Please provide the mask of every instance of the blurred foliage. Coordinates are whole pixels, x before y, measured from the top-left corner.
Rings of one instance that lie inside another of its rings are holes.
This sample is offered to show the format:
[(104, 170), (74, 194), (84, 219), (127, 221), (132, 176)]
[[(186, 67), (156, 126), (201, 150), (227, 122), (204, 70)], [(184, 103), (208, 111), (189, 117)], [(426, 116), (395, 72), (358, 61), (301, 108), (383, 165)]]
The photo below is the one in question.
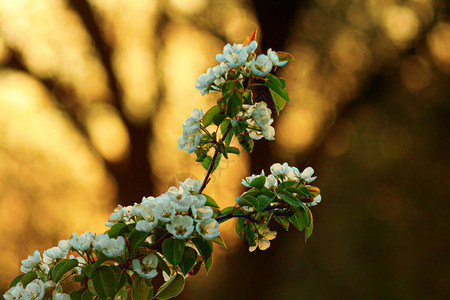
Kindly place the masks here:
[[(323, 187), (323, 202), (315, 211), (315, 233), (306, 246), (302, 239), (283, 238), (282, 232), (269, 251), (252, 256), (238, 240), (227, 241), (229, 252), (218, 250), (214, 268), (207, 278), (204, 273), (190, 279), (181, 298), (220, 299), (239, 294), (246, 299), (281, 299), (378, 298), (439, 299), (448, 296), (450, 283), (446, 213), (450, 182), (449, 131), (450, 23), (447, 0), (311, 0), (298, 2), (295, 20), (285, 19), (287, 38), (279, 43), (297, 59), (283, 73), (292, 98), (290, 107), (276, 120), (277, 140), (257, 160), (266, 166), (283, 159), (300, 168), (312, 165), (319, 176), (318, 184)], [(132, 203), (143, 195), (158, 194), (187, 176), (201, 178), (205, 173), (192, 157), (176, 149), (176, 142), (184, 119), (193, 108), (213, 106), (214, 98), (203, 97), (193, 88), (197, 76), (214, 63), (212, 59), (228, 41), (239, 42), (264, 19), (263, 29), (280, 23), (272, 15), (283, 15), (284, 1), (161, 0), (157, 1), (94, 0), (86, 1), (2, 1), (0, 5), (0, 202), (3, 222), (0, 226), (2, 289), (19, 270), (20, 261), (36, 249), (43, 251), (75, 231), (93, 230), (102, 233), (104, 221), (117, 202)], [(229, 205), (240, 191), (239, 180), (251, 171), (248, 156), (228, 160), (214, 177), (209, 194), (222, 201), (221, 206)], [(263, 30), (261, 43), (282, 37)]]

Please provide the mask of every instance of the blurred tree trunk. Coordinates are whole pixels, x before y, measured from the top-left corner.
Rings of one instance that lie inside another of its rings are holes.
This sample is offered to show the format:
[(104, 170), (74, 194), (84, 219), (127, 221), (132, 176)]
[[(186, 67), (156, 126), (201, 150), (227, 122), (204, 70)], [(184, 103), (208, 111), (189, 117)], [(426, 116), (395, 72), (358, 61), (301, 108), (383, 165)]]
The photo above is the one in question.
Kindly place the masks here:
[(86, 0), (79, 0), (75, 1), (67, 1), (78, 14), (91, 38), (107, 74), (108, 82), (112, 94), (111, 103), (118, 111), (128, 131), (130, 142), (130, 151), (129, 155), (124, 161), (117, 163), (113, 163), (105, 161), (106, 166), (117, 182), (118, 194), (118, 201), (123, 205), (131, 205), (135, 202), (139, 202), (142, 196), (146, 196), (151, 195), (154, 190), (154, 183), (152, 179), (150, 162), (148, 158), (148, 152), (149, 142), (153, 135), (152, 127), (149, 121), (140, 124), (136, 124), (127, 119), (122, 107), (123, 95), (119, 82), (115, 74), (112, 64), (112, 53), (111, 48), (104, 39), (101, 30), (89, 5)]

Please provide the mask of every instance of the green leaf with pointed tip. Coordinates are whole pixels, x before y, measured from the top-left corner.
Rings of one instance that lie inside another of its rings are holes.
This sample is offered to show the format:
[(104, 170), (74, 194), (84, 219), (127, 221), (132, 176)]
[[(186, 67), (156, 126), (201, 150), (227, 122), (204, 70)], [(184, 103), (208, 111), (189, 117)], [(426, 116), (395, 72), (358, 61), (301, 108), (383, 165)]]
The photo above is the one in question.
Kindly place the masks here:
[(266, 177), (264, 176), (259, 176), (252, 180), (250, 184), (251, 187), (255, 187), (259, 189), (262, 189), (260, 188), (264, 187), (266, 181)]
[(70, 271), (77, 266), (78, 266), (78, 260), (76, 259), (66, 259), (68, 260), (63, 260), (57, 263), (54, 267), (52, 273), (52, 279), (56, 284), (61, 279), (63, 275)]
[(238, 139), (240, 144), (241, 144), (244, 149), (249, 153), (250, 153), (253, 151), (254, 143), (253, 139), (252, 139), (246, 134), (242, 135), (240, 135)]
[(285, 216), (275, 216), (277, 215), (273, 216), (274, 219), (288, 231), (289, 227), (289, 219)]
[(308, 190), (305, 186), (301, 186), (297, 188), (293, 187), (288, 187), (285, 189), (291, 193), (294, 193), (299, 194), (307, 198), (311, 199), (312, 197), (312, 196)]
[(273, 75), (269, 73), (266, 81), (265, 84), (268, 87), (275, 105), (277, 113), (279, 116), (279, 112), (285, 107), (287, 101), (288, 103), (289, 101), (289, 96), (287, 91), (285, 87), (285, 83), (284, 80), (280, 79)]
[(263, 210), (271, 203), (274, 198), (269, 197), (261, 194), (256, 198), (258, 202), (258, 204), (255, 208), (257, 212), (261, 212)]
[(131, 291), (133, 300), (148, 300), (153, 299), (153, 294), (154, 290), (152, 285), (151, 284), (147, 284), (145, 280), (141, 277), (137, 276), (134, 280)]
[(160, 287), (156, 295), (155, 294), (155, 298), (160, 299), (169, 299), (176, 296), (180, 294), (184, 288), (185, 282), (184, 278), (181, 274), (176, 274), (176, 275), (172, 277), (164, 284)]
[(289, 217), (289, 221), (300, 231), (304, 230), (308, 225), (309, 221), (308, 222), (309, 217), (305, 209), (296, 207), (295, 209), (294, 207), (294, 213), (293, 215)]
[(278, 196), (287, 203), (295, 207), (306, 207), (303, 202), (288, 192), (287, 193), (281, 192), (283, 193), (279, 193)]
[(23, 277), (20, 280), (20, 281), (25, 288), (26, 286), (26, 285), (32, 281), (37, 278), (37, 275), (35, 271), (32, 271), (25, 273)]
[(212, 239), (213, 242), (218, 244), (222, 246), (226, 249), (228, 249), (222, 237), (219, 235)]
[(206, 127), (213, 123), (213, 118), (220, 113), (220, 109), (218, 105), (215, 105), (207, 111), (203, 117), (202, 122), (204, 127)]
[(117, 285), (115, 275), (113, 269), (109, 266), (103, 265), (96, 269), (92, 274), (92, 283), (98, 296), (103, 299), (113, 299), (117, 290)]
[(213, 198), (207, 195), (203, 194), (202, 194), (206, 199), (205, 206), (215, 207), (216, 208), (220, 208)]
[(207, 273), (212, 265), (212, 257), (213, 247), (212, 242), (208, 240), (204, 240), (204, 239), (200, 237), (196, 237), (191, 239), (191, 240), (194, 244), (202, 257), (204, 261)]
[(221, 210), (221, 215), (225, 215), (231, 213), (232, 210), (233, 212), (234, 207), (232, 206), (228, 207), (226, 207)]
[(182, 258), (184, 249), (185, 249), (185, 241), (181, 239), (172, 238), (168, 238), (163, 241), (162, 246), (163, 255), (168, 261), (170, 263), (175, 267), (179, 264)]
[(10, 289), (18, 284), (25, 275), (26, 274), (21, 274), (19, 275), (13, 279), (8, 288), (9, 289)]
[(252, 223), (248, 223), (245, 227), (245, 237), (250, 247), (256, 245), (255, 236), (255, 229)]
[(116, 294), (131, 280), (130, 276), (127, 274), (125, 270), (121, 270), (119, 267), (119, 272), (115, 272), (116, 282)]
[(308, 238), (312, 235), (313, 229), (313, 216), (310, 210), (308, 209), (307, 208), (307, 212), (309, 216), (309, 224), (305, 229), (305, 242), (306, 242)]
[(242, 218), (237, 218), (235, 225), (235, 230), (237, 235), (241, 238), (245, 237), (244, 236), (244, 224), (246, 219), (241, 217)]
[(241, 154), (240, 153), (239, 149), (236, 147), (228, 147), (227, 145), (226, 149), (227, 153), (239, 154), (237, 155)]
[(183, 275), (187, 275), (189, 273), (196, 263), (198, 259), (197, 251), (190, 247), (185, 247), (181, 261), (179, 264), (180, 270), (182, 271)]

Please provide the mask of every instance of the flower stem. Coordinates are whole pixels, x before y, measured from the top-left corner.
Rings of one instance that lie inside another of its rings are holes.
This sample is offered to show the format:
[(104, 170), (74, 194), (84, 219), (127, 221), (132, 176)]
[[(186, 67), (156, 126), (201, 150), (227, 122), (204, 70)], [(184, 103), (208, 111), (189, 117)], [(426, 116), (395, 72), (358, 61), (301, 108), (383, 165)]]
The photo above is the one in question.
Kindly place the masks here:
[[(215, 152), (212, 159), (211, 163), (208, 169), (204, 179), (201, 187), (198, 193), (201, 194), (202, 192), (205, 188), (210, 179), (209, 178), (213, 171), (217, 158), (219, 153), (218, 148), (215, 148)], [(222, 143), (224, 141), (232, 127), (231, 121), (228, 126), (226, 131), (221, 139)]]

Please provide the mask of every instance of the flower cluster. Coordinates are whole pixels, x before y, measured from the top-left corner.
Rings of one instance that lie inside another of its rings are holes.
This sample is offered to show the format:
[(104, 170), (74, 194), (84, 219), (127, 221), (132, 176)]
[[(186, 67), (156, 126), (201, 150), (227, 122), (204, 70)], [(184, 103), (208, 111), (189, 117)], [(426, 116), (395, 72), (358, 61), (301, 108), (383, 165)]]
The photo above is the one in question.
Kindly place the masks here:
[(137, 203), (133, 206), (123, 207), (119, 205), (109, 218), (105, 225), (112, 226), (120, 222), (124, 222), (128, 224), (136, 223), (136, 230), (149, 233), (156, 228), (164, 228), (177, 239), (185, 239), (189, 238), (195, 229), (197, 233), (205, 239), (210, 240), (219, 235), (218, 224), (213, 218), (213, 212), (210, 206), (205, 206), (206, 198), (203, 194), (198, 194), (203, 181), (188, 178), (184, 182), (180, 182), (179, 188), (173, 186), (165, 193), (157, 197), (144, 197), (141, 203)]
[(271, 116), (271, 110), (267, 106), (266, 102), (260, 102), (253, 105), (243, 104), (243, 111), (238, 114), (238, 116), (244, 118), (248, 124), (248, 128), (246, 130), (250, 137), (255, 140), (259, 140), (263, 137), (269, 140), (274, 140), (275, 133), (275, 129), (270, 125), (274, 122)]
[(182, 149), (187, 152), (190, 153), (194, 152), (198, 146), (200, 142), (200, 140), (203, 135), (202, 131), (200, 128), (201, 119), (203, 118), (203, 110), (194, 109), (191, 113), (191, 116), (186, 119), (183, 125), (183, 131), (178, 141), (178, 149)]
[(256, 56), (255, 51), (257, 47), (257, 43), (254, 39), (246, 45), (242, 44), (228, 44), (224, 46), (223, 53), (216, 55), (216, 59), (220, 64), (212, 68), (208, 68), (206, 72), (198, 77), (195, 87), (204, 95), (211, 91), (220, 91), (220, 87), (228, 78), (227, 76), (230, 70), (236, 71), (238, 69), (242, 71), (241, 76), (244, 75), (249, 78), (252, 74), (258, 76), (265, 76), (271, 71), (274, 66), (283, 66), (287, 64), (288, 60), (280, 60), (278, 53), (269, 48), (267, 55), (263, 54)]

